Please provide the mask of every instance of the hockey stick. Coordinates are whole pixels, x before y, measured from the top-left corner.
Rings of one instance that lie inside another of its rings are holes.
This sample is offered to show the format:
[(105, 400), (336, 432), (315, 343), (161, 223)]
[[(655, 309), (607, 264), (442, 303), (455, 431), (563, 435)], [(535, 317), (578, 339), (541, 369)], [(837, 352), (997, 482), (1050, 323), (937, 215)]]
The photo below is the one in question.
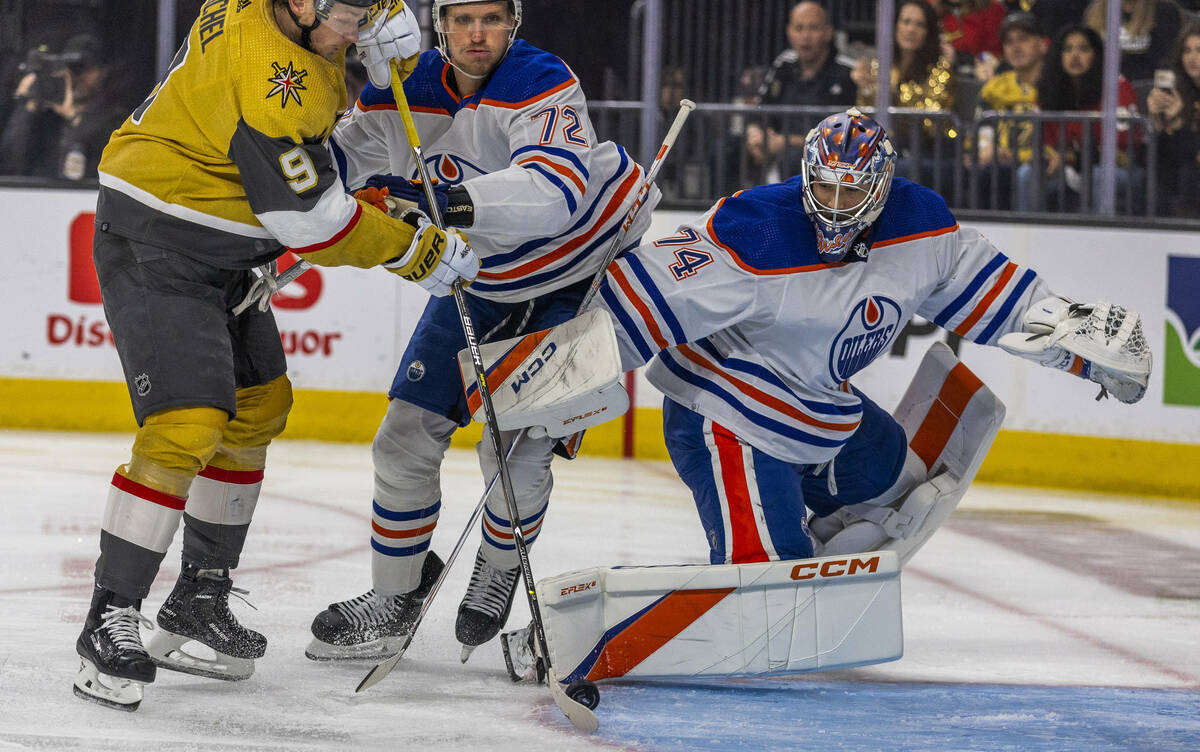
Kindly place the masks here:
[[(696, 106), (692, 101), (685, 99), (680, 101), (680, 108), (649, 169), (645, 180), (593, 278), (591, 286), (577, 309), (577, 315), (585, 310), (602, 283), (607, 269), (622, 248), (627, 232), (636, 219), (667, 155), (673, 146), (684, 123)], [(492, 476), (470, 518), (445, 562), (444, 568), (428, 593), (404, 641), (398, 651), (372, 668), (360, 683), (356, 691), (361, 691), (381, 681), (398, 663), (406, 651), (415, 633), (463, 546), (467, 537), (476, 525), (500, 475), (496, 473)], [(522, 431), (517, 434), (505, 455), (505, 460), (509, 459), (527, 432)]]
[[(535, 631), (543, 653), (549, 655), (528, 554), (528, 549), (520, 524), (520, 518), (501, 436), (471, 315), (466, 302), (460, 279), (452, 285), (452, 291), (471, 358), (475, 377), (493, 450), (498, 462), (498, 468), (523, 579), (525, 584)], [(402, 119), (417, 168), (425, 190), (431, 218), (438, 229), (444, 229), (444, 224), (427, 170), (419, 138), (405, 94), (398, 65), (392, 60), (392, 88), (398, 111)], [(550, 681), (550, 690), (555, 703), (573, 725), (589, 733), (598, 729), (598, 721), (591, 709), (567, 695), (557, 681)], [(360, 691), (367, 683), (368, 675), (359, 686)]]

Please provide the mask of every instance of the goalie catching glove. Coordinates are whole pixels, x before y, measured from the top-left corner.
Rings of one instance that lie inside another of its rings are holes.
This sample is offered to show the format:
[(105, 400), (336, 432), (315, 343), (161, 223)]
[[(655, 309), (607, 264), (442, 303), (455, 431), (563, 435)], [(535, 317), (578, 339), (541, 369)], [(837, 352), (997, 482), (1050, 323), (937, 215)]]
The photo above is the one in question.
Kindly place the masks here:
[(1139, 314), (1112, 303), (1078, 304), (1059, 297), (1049, 297), (1038, 302), (1026, 312), (1024, 319), (1025, 332), (1005, 334), (998, 341), (998, 345), (1009, 353), (1026, 358), (1045, 366), (1066, 371), (1101, 385), (1098, 400), (1110, 394), (1123, 403), (1135, 403), (1144, 396), (1152, 366), (1151, 353), (1145, 338)]
[(455, 282), (461, 279), (466, 284), (474, 279), (480, 268), (479, 260), (463, 235), (453, 230), (443, 231), (431, 223), (425, 215), (415, 211), (408, 211), (400, 218), (415, 228), (412, 242), (404, 254), (381, 264), (386, 268), (419, 285), (437, 298), (449, 295)]

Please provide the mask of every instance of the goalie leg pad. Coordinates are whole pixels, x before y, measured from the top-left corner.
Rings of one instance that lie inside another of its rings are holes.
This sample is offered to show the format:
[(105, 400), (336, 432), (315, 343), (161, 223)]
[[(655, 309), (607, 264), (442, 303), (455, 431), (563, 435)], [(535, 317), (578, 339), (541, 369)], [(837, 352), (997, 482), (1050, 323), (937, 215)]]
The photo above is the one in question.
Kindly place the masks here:
[(420, 584), (422, 567), (440, 511), (440, 466), (456, 425), (453, 421), (400, 399), (392, 399), (372, 445), (375, 478), (372, 511), (372, 571), (374, 588), (380, 595), (398, 595), (410, 592)]
[(973, 480), (1002, 423), (1006, 411), (1002, 402), (940, 342), (929, 349), (894, 414), (908, 438), (909, 456), (899, 480), (884, 495), (840, 509), (833, 522), (812, 523), (818, 534), (817, 550), (820, 555), (879, 550), (895, 550), (904, 565), (950, 515)]
[[(900, 603), (900, 569), (895, 553), (878, 552), (868, 554), (735, 565), (598, 568), (568, 573), (539, 582), (537, 588), (551, 661), (562, 682), (620, 677), (673, 678), (786, 675), (864, 665), (899, 659), (903, 646)], [(528, 670), (528, 660), (513, 665), (515, 671)]]

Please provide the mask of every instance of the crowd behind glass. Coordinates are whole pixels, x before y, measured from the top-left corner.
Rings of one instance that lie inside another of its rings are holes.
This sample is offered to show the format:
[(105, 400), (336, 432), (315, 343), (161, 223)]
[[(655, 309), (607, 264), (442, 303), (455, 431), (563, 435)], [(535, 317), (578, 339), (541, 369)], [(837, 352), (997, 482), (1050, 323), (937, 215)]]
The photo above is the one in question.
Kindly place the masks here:
[[(1106, 0), (896, 0), (890, 72), (893, 138), (901, 152), (898, 172), (939, 189), (955, 206), (1016, 211), (1086, 212), (1095, 209), (1100, 187), (1101, 112)], [(842, 28), (850, 3), (804, 2), (772, 5), (779, 17), (778, 54), (734, 72), (740, 92), (731, 102), (708, 97), (699, 114), (718, 122), (696, 156), (708, 178), (670, 187), (666, 194), (709, 200), (736, 188), (785, 178), (796, 172), (807, 127), (832, 110), (874, 104), (880, 67), (872, 33)], [(1121, 0), (1116, 189), (1118, 213), (1200, 218), (1200, 0)], [(0, 108), (0, 174), (67, 180), (95, 179), (95, 166), (108, 135), (148, 91), (147, 76), (121, 73), (128, 51), (90, 26), (66, 34), (60, 23), (42, 29), (26, 28), (0, 61), (0, 80), (11, 92)], [(580, 51), (581, 60), (569, 60), (590, 96), (600, 101), (612, 92), (612, 67), (630, 56), (628, 2), (586, 23), (606, 27), (588, 37), (623, 41)], [(694, 71), (663, 67), (661, 100), (669, 110), (680, 94), (705, 102), (704, 94), (687, 90)], [(572, 14), (554, 14), (556, 27), (524, 29), (525, 36), (562, 35)], [(351, 58), (346, 83), (352, 99), (364, 83), (360, 66)], [(199, 4), (179, 2), (177, 28), (181, 36)]]

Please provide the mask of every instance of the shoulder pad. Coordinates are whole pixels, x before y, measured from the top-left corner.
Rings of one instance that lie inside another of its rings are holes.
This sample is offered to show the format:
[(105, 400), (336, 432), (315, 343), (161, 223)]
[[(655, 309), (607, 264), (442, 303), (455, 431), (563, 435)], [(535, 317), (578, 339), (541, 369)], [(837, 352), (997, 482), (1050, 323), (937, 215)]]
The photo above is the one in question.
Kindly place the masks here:
[(796, 176), (784, 182), (755, 187), (722, 200), (710, 217), (707, 230), (712, 240), (731, 254), (737, 265), (753, 273), (774, 274), (814, 270), (827, 267), (817, 252), (814, 229), (803, 209), (800, 198), (800, 177)]
[(541, 99), (557, 91), (577, 84), (574, 75), (563, 61), (556, 56), (532, 46), (523, 40), (518, 39), (514, 42), (505, 58), (481, 92), (481, 104), (515, 109)]
[(958, 223), (941, 195), (928, 188), (898, 176), (894, 181), (884, 210), (873, 226), (871, 242), (873, 247), (882, 244), (914, 239), (920, 236), (936, 235), (954, 229)]

